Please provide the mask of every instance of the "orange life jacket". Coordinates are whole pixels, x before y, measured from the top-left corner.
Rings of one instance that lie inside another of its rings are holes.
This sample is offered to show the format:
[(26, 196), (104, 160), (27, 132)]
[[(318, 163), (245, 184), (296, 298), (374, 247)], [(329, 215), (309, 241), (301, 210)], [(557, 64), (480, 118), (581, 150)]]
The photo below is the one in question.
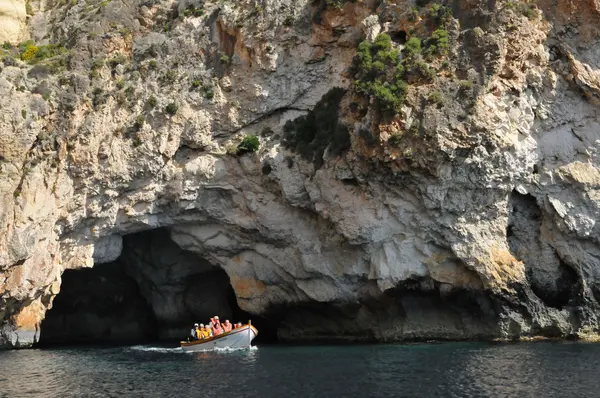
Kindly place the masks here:
[(229, 325), (225, 324), (223, 324), (223, 328), (224, 332), (230, 332), (232, 329), (232, 324), (230, 323)]

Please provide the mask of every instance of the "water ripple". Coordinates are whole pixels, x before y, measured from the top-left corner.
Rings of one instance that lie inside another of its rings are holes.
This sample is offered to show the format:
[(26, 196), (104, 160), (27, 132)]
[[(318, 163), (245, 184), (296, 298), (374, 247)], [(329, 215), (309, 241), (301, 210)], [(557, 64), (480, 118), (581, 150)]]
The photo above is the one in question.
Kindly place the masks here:
[(0, 397), (135, 397), (192, 396), (214, 397), (232, 394), (248, 397), (294, 396), (313, 397), (572, 397), (595, 396), (600, 389), (600, 379), (595, 371), (600, 363), (600, 345), (565, 343), (506, 344), (450, 343), (445, 344), (399, 345), (313, 346), (268, 346), (252, 350), (194, 353), (183, 355), (179, 348), (140, 346), (116, 348), (75, 348), (0, 352)]

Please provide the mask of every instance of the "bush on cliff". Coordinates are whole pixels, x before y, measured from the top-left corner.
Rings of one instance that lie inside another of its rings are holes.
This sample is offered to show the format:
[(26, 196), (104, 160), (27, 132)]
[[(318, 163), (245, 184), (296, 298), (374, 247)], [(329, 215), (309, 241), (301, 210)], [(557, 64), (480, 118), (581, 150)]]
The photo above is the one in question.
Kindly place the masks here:
[(297, 152), (305, 158), (314, 162), (320, 167), (324, 153), (328, 147), (330, 153), (337, 156), (347, 150), (350, 146), (350, 136), (347, 127), (339, 122), (339, 105), (341, 100), (345, 93), (345, 90), (341, 88), (334, 88), (325, 94), (321, 99), (309, 113), (285, 124), (284, 129), (285, 134), (284, 139), (284, 145), (288, 148)]
[(246, 135), (237, 147), (237, 154), (242, 155), (248, 153), (256, 152), (259, 148), (260, 142), (259, 138), (255, 135)]
[(32, 40), (21, 43), (19, 46), (19, 52), (21, 60), (31, 64), (35, 64), (39, 62), (43, 61), (47, 59), (66, 54), (68, 52), (63, 46), (55, 44), (41, 45), (36, 45)]
[[(399, 51), (392, 48), (391, 37), (387, 34), (379, 34), (372, 44), (365, 40), (360, 43), (355, 61), (355, 78), (354, 87), (360, 93), (367, 96), (373, 96), (381, 110), (393, 114), (399, 110), (405, 98), (407, 86), (403, 80), (404, 70)], [(410, 53), (420, 52), (420, 41), (416, 43), (412, 38), (407, 44), (407, 48)]]

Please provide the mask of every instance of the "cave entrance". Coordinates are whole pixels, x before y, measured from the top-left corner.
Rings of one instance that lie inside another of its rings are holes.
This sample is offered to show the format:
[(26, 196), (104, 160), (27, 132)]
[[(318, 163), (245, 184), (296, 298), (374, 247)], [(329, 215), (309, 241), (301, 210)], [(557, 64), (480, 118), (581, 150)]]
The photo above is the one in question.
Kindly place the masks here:
[(154, 341), (177, 342), (187, 336), (193, 323), (207, 322), (211, 316), (218, 315), (223, 320), (247, 322), (250, 318), (260, 332), (255, 342), (272, 342), (276, 340), (277, 328), (275, 323), (244, 311), (239, 306), (228, 276), (224, 270), (210, 263), (199, 255), (182, 249), (170, 238), (168, 230), (161, 228), (125, 236), (120, 256), (112, 262), (96, 264), (93, 268), (66, 270), (63, 274), (61, 289), (41, 326), (40, 345), (88, 343), (143, 343)]

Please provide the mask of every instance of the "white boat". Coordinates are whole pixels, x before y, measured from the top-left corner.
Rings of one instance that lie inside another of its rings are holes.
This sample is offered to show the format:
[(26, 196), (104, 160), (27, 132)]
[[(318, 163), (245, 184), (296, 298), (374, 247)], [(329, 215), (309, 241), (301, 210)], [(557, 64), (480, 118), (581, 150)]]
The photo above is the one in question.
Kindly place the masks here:
[(192, 352), (211, 351), (215, 349), (221, 349), (225, 348), (238, 349), (249, 348), (253, 339), (258, 335), (258, 330), (250, 324), (247, 324), (223, 334), (205, 339), (194, 340), (190, 341), (180, 341), (181, 347), (185, 352)]

